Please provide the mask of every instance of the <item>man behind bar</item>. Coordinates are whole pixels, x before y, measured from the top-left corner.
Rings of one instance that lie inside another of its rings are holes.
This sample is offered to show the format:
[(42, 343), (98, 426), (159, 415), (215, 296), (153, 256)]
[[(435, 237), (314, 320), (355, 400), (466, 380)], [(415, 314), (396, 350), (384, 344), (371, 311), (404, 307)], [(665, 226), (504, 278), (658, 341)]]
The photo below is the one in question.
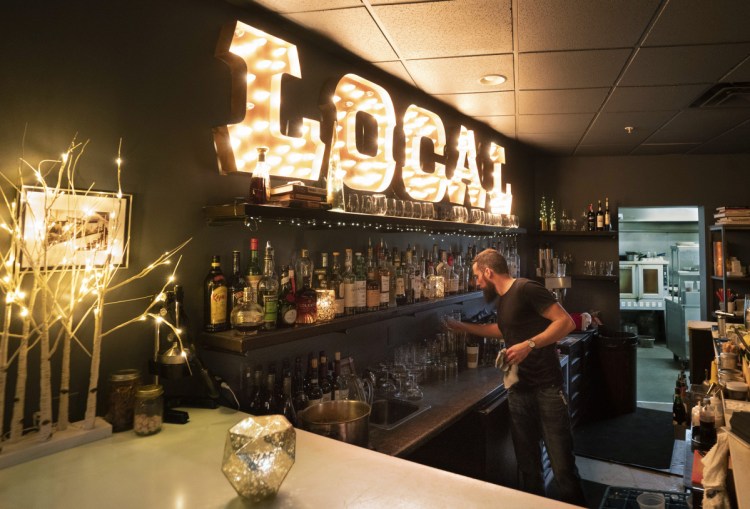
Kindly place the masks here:
[(506, 362), (518, 366), (518, 381), (509, 388), (509, 401), (512, 437), (520, 474), (521, 489), (545, 497), (540, 440), (544, 440), (561, 500), (573, 504), (586, 505), (575, 460), (568, 405), (563, 390), (563, 379), (555, 344), (575, 328), (573, 320), (550, 292), (537, 282), (523, 278), (514, 278), (510, 276), (505, 258), (494, 249), (485, 249), (475, 258), (472, 269), (488, 303), (497, 298), (497, 324), (472, 324), (448, 319), (447, 325), (451, 330), (462, 331), (478, 336), (503, 338), (506, 343)]

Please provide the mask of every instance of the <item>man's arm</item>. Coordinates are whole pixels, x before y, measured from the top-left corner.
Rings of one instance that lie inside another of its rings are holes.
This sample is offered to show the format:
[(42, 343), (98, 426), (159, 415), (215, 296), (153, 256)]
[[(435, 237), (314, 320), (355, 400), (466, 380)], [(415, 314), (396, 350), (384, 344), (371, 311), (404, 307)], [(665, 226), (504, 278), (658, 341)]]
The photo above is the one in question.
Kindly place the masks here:
[[(570, 316), (558, 302), (549, 305), (542, 315), (551, 322), (546, 329), (530, 339), (534, 341), (536, 348), (541, 348), (557, 342), (575, 329), (575, 323)], [(523, 341), (507, 349), (506, 359), (512, 364), (518, 364), (522, 362), (531, 351), (527, 341)]]
[(466, 332), (472, 335), (484, 337), (502, 338), (502, 334), (499, 329), (498, 325), (495, 323), (481, 324), (462, 322), (446, 317), (445, 322), (446, 327), (453, 331)]

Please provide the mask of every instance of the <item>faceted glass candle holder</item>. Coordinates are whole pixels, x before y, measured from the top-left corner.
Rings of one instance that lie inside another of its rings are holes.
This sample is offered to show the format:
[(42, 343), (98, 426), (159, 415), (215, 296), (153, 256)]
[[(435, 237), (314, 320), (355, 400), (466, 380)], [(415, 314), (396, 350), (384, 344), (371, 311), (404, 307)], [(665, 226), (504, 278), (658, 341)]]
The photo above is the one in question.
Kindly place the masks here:
[(257, 502), (276, 495), (282, 483), (295, 461), (296, 435), (293, 427), (286, 418), (280, 415), (268, 415), (270, 416), (248, 417), (229, 429), (226, 440), (222, 465), (222, 472), (239, 495), (254, 502)]
[(333, 320), (335, 316), (335, 290), (329, 289), (316, 289), (317, 299), (317, 322), (325, 322)]

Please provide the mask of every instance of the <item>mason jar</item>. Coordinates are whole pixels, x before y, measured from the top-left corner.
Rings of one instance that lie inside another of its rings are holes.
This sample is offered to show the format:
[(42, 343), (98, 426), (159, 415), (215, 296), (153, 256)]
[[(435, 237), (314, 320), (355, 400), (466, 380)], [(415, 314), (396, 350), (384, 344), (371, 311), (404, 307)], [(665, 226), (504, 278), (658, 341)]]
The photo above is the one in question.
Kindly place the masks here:
[(119, 432), (129, 430), (133, 427), (133, 412), (134, 408), (136, 391), (140, 378), (140, 372), (136, 369), (124, 369), (112, 373), (109, 378), (109, 405), (105, 420), (111, 424), (113, 432)]
[(160, 385), (143, 385), (138, 388), (136, 393), (134, 413), (133, 427), (136, 434), (142, 436), (148, 436), (159, 432), (162, 428), (163, 416), (163, 387)]

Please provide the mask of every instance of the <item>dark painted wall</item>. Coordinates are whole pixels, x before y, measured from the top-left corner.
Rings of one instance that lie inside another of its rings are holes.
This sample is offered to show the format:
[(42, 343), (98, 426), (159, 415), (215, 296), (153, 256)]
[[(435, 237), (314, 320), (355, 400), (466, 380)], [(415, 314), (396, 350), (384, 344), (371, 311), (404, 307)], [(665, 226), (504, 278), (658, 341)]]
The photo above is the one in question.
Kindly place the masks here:
[[(524, 223), (530, 220), (533, 183), (531, 153), (500, 135), (343, 52), (306, 36), (304, 32), (260, 11), (210, 0), (117, 0), (104, 3), (90, 0), (56, 1), (14, 0), (4, 3), (2, 43), (0, 49), (0, 167), (5, 175), (14, 173), (21, 156), (31, 163), (59, 156), (74, 137), (89, 143), (79, 165), (78, 186), (112, 191), (116, 189), (116, 157), (119, 138), (123, 138), (123, 191), (133, 195), (130, 268), (120, 272), (128, 278), (168, 249), (191, 237), (193, 242), (184, 250), (178, 276), (186, 291), (186, 306), (194, 339), (202, 321), (202, 284), (212, 254), (221, 254), (227, 271), (232, 249), (241, 248), (247, 261), (248, 238), (257, 235), (263, 243), (269, 239), (276, 249), (277, 263), (287, 263), (302, 246), (313, 251), (364, 247), (370, 234), (362, 231), (322, 232), (264, 224), (255, 232), (239, 224), (220, 227), (206, 226), (202, 212), (203, 205), (227, 202), (246, 193), (248, 175), (220, 176), (217, 170), (211, 128), (226, 123), (229, 112), (229, 69), (213, 55), (222, 24), (238, 19), (297, 44), (302, 67), (302, 81), (291, 83), (287, 111), (318, 117), (318, 94), (327, 81), (353, 71), (384, 86), (393, 96), (398, 116), (412, 101), (440, 113), (449, 132), (455, 132), (461, 123), (477, 131), (477, 139), (506, 145), (507, 164), (502, 175), (513, 184), (515, 211)], [(144, 371), (153, 347), (152, 327), (138, 323), (105, 339), (100, 380), (116, 369), (135, 367)], [(77, 374), (72, 384), (74, 420), (81, 417), (87, 388), (88, 358), (77, 348), (73, 355)], [(392, 245), (430, 247), (432, 243), (464, 248), (474, 240), (455, 237), (403, 236), (385, 239)], [(122, 299), (151, 294), (161, 287), (165, 272), (131, 286), (113, 298)], [(138, 303), (108, 307), (105, 321), (106, 329), (143, 310)], [(31, 383), (28, 394), (30, 410), (39, 390)], [(106, 383), (101, 383), (99, 412), (103, 412)], [(300, 346), (299, 354), (319, 349), (315, 344)]]

